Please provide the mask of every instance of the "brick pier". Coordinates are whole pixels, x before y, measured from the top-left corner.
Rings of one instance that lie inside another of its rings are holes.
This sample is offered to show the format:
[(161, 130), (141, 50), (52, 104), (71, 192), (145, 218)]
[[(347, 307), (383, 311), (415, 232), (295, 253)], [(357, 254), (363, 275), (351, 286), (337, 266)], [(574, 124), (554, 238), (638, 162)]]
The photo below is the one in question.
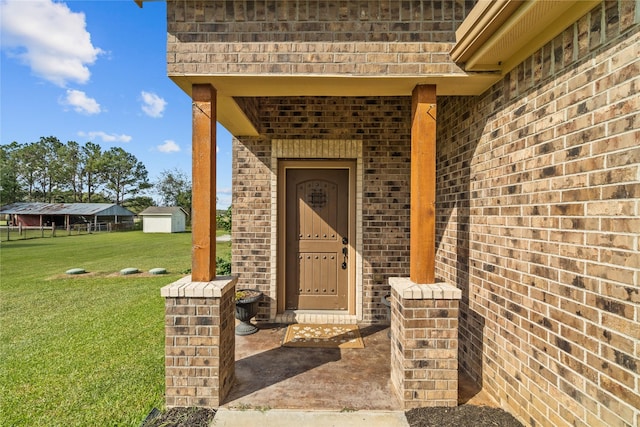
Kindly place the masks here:
[(165, 359), (166, 407), (218, 407), (229, 392), (233, 384), (235, 372), (235, 335), (234, 331), (235, 307), (234, 297), (237, 278), (219, 277), (209, 282), (192, 282), (190, 275), (162, 288), (160, 293), (165, 299)]
[(430, 284), (415, 284), (408, 278), (389, 278), (392, 290), (391, 311), (391, 381), (404, 409), (433, 406), (458, 406), (458, 313), (461, 291), (453, 286), (444, 283)]

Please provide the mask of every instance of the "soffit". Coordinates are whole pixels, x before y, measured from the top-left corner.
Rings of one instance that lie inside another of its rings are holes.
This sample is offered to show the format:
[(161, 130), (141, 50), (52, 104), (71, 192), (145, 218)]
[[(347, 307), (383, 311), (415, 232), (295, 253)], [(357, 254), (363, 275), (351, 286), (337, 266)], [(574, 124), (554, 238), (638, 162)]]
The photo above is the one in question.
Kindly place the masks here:
[(234, 97), (304, 96), (410, 96), (415, 86), (423, 84), (433, 84), (437, 86), (437, 96), (448, 96), (478, 95), (502, 78), (498, 73), (462, 73), (454, 75), (394, 77), (367, 77), (312, 75), (171, 75), (169, 76), (190, 97), (192, 84), (210, 84), (217, 89), (217, 120), (235, 136), (257, 136), (258, 132), (235, 102)]
[(468, 72), (497, 71), (504, 75), (585, 14), (601, 1), (597, 0), (571, 0), (559, 1), (537, 0), (526, 1), (508, 0), (480, 0), (456, 32), (457, 42), (451, 52), (451, 59)]

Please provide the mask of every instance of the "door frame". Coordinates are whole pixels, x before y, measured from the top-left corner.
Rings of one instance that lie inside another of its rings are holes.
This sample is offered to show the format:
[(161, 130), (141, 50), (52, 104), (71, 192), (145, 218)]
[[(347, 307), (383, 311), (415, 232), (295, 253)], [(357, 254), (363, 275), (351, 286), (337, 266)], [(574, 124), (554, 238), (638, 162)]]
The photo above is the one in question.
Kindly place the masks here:
[(286, 160), (282, 159), (278, 161), (277, 234), (277, 272), (276, 287), (277, 313), (285, 313), (286, 285), (285, 281), (286, 271), (286, 252), (287, 248), (286, 241), (286, 183), (287, 169), (348, 169), (348, 224), (349, 229), (348, 236), (348, 267), (349, 271), (348, 280), (348, 290), (347, 295), (348, 301), (346, 313), (356, 315), (356, 260), (357, 256), (356, 245), (356, 160), (330, 160), (304, 159)]

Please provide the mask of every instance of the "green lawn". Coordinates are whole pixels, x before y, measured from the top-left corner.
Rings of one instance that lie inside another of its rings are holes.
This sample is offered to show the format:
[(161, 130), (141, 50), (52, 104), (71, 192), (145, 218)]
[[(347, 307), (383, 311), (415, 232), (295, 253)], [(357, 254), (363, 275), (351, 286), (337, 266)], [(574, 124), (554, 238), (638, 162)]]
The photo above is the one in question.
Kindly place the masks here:
[[(187, 233), (177, 234), (145, 234), (137, 231), (3, 242), (0, 248), (0, 424), (10, 426), (138, 426), (152, 407), (164, 408), (164, 302), (158, 290), (182, 276), (190, 269), (191, 234)], [(142, 271), (161, 266), (169, 271), (167, 275), (146, 277), (142, 275), (120, 276), (117, 272), (126, 267), (136, 267)], [(80, 276), (64, 275), (65, 270), (76, 267), (85, 269), (90, 273)], [(218, 256), (229, 257), (230, 242), (217, 245)]]

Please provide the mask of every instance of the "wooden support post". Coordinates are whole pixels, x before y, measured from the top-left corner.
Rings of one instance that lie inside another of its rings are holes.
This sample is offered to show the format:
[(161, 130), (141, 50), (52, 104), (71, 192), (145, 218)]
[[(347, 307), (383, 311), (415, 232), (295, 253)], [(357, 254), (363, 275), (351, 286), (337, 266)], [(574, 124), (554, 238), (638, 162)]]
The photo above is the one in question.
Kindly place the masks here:
[(414, 88), (412, 95), (411, 159), (411, 199), (410, 224), (411, 228), (410, 241), (410, 278), (414, 283), (423, 284), (435, 283), (435, 198), (436, 166), (435, 162), (436, 150), (436, 85), (419, 85)]
[(208, 282), (216, 277), (216, 249), (215, 245), (216, 219), (216, 119), (217, 115), (216, 102), (216, 89), (209, 84), (193, 84), (192, 89), (192, 208), (193, 213), (192, 222), (192, 282)]

